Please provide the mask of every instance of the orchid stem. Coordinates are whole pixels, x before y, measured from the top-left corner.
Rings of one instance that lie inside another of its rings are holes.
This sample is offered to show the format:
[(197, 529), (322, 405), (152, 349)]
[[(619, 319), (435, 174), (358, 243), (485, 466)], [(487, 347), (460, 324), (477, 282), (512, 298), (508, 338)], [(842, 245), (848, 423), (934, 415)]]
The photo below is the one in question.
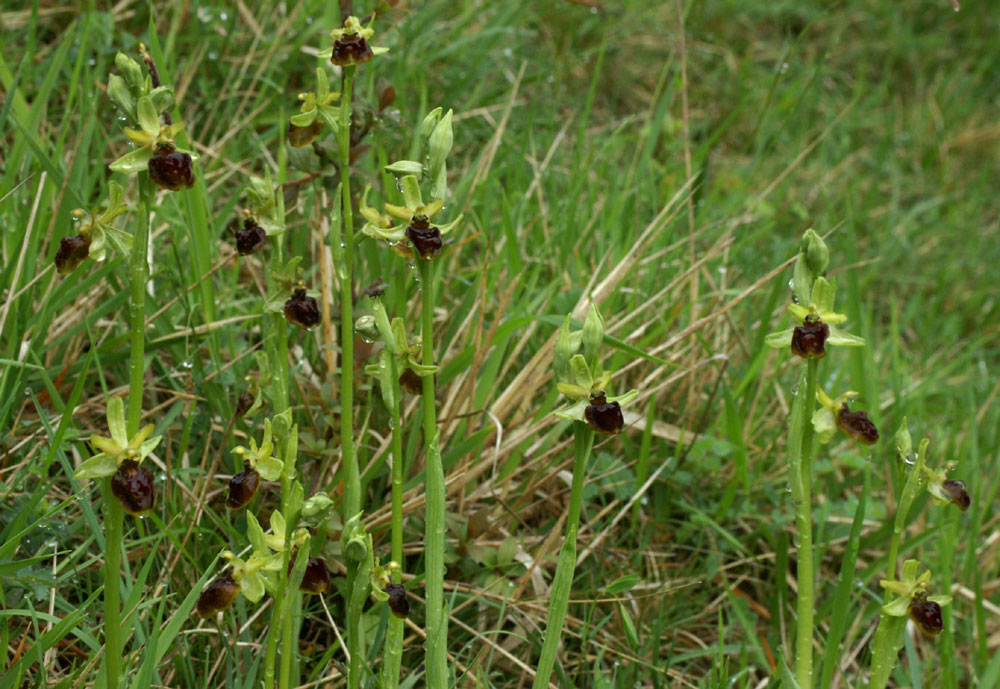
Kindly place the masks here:
[(811, 493), (811, 472), (814, 429), (811, 418), (816, 398), (818, 360), (808, 359), (804, 389), (796, 399), (791, 425), (792, 445), (790, 452), (790, 479), (795, 509), (795, 517), (798, 540), (797, 583), (798, 587), (795, 668), (795, 677), (801, 689), (811, 689), (813, 673), (812, 666), (814, 606), (814, 586)]

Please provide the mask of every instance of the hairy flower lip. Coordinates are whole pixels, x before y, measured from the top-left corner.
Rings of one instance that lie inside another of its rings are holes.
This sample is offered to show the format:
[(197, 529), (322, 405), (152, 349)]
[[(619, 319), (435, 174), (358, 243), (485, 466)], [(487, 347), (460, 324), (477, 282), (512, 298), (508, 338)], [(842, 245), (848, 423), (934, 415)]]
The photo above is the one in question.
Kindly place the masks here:
[[(311, 594), (322, 594), (327, 592), (330, 587), (330, 573), (325, 559), (321, 557), (310, 556), (306, 565), (302, 580), (299, 586), (299, 590), (304, 593)], [(291, 573), (295, 561), (294, 557), (290, 559), (288, 572)]]
[(599, 391), (590, 396), (589, 405), (585, 408), (584, 413), (588, 426), (596, 432), (608, 435), (621, 433), (624, 427), (624, 418), (618, 401), (608, 402), (604, 391)]
[(249, 462), (245, 461), (243, 471), (239, 472), (232, 477), (229, 484), (229, 490), (226, 505), (233, 510), (238, 510), (247, 506), (252, 500), (259, 488), (261, 478), (258, 471), (249, 466)]
[(825, 345), (830, 333), (829, 326), (817, 317), (807, 317), (803, 324), (794, 328), (791, 341), (791, 352), (797, 356), (807, 359), (820, 359), (826, 356)]
[(942, 482), (942, 489), (950, 498), (950, 502), (959, 507), (962, 511), (966, 511), (971, 505), (971, 498), (963, 481), (948, 479)]
[(855, 441), (865, 445), (874, 445), (879, 439), (879, 434), (877, 428), (870, 420), (865, 411), (851, 411), (845, 402), (837, 411), (835, 415), (835, 422), (838, 428)]
[(345, 34), (334, 41), (330, 61), (333, 65), (342, 66), (350, 66), (370, 61), (374, 55), (373, 51), (367, 40), (359, 34)]
[(422, 260), (430, 260), (440, 254), (443, 248), (443, 240), (439, 227), (431, 226), (426, 215), (414, 215), (410, 224), (406, 229), (406, 236), (413, 245)]
[(318, 138), (324, 127), (324, 123), (321, 119), (317, 118), (311, 124), (304, 126), (290, 125), (287, 134), (287, 140), (292, 147), (298, 148), (302, 148), (309, 145)]
[(193, 160), (190, 154), (176, 150), (175, 146), (171, 143), (157, 144), (153, 155), (148, 162), (148, 172), (151, 179), (157, 186), (173, 191), (178, 191), (190, 188), (194, 185), (195, 179), (193, 168)]
[(203, 618), (210, 618), (219, 612), (224, 612), (235, 600), (241, 589), (240, 585), (229, 572), (217, 577), (203, 589), (197, 601), (196, 607), (198, 615)]
[(235, 232), (237, 249), (237, 253), (242, 256), (252, 255), (265, 247), (267, 240), (267, 235), (265, 230), (256, 222), (251, 218), (246, 218), (243, 222), (243, 227)]
[(111, 484), (112, 493), (119, 501), (125, 511), (134, 516), (139, 516), (152, 510), (155, 506), (156, 497), (153, 474), (148, 469), (132, 459), (126, 459), (119, 466), (118, 470), (112, 475)]
[(91, 243), (90, 239), (80, 234), (74, 236), (62, 237), (54, 261), (57, 271), (61, 275), (66, 275), (73, 272), (89, 255)]
[(925, 594), (916, 594), (910, 602), (907, 611), (914, 624), (927, 636), (933, 637), (938, 635), (944, 629), (942, 610), (940, 605), (936, 602), (928, 600)]
[(321, 322), (321, 316), (316, 298), (308, 296), (305, 289), (296, 289), (291, 297), (284, 303), (283, 312), (287, 321), (307, 330), (311, 329)]
[(401, 584), (394, 584), (390, 583), (384, 588), (384, 592), (389, 596), (388, 603), (390, 610), (394, 616), (400, 619), (405, 619), (408, 615), (410, 611), (410, 605), (405, 587)]

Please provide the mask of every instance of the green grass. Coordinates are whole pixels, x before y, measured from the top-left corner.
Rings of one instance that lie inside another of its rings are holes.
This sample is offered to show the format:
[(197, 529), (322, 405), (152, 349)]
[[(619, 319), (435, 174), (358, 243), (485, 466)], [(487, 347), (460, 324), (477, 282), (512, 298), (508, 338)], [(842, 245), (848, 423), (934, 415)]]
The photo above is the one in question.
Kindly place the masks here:
[[(1000, 256), (998, 18), (989, 2), (967, 0), (956, 14), (947, 0), (902, 3), (685, 2), (685, 80), (676, 4), (647, 1), (587, 4), (511, 2), (417, 3), (380, 13), (376, 25), (391, 54), (360, 69), (357, 97), (369, 113), (380, 78), (396, 87), (396, 102), (374, 127), (353, 186), (382, 186), (379, 163), (406, 157), (414, 125), (436, 104), (456, 110), (448, 212), (468, 218), (445, 253), (435, 319), (442, 457), (449, 482), (446, 596), (452, 607), (449, 644), (460, 686), (523, 687), (538, 657), (547, 598), (569, 496), (570, 432), (550, 414), (558, 403), (546, 357), (557, 326), (590, 290), (615, 275), (599, 294), (610, 335), (621, 343), (605, 365), (625, 371), (613, 387), (643, 391), (622, 437), (595, 445), (586, 489), (567, 630), (553, 682), (566, 687), (690, 687), (757, 686), (790, 651), (794, 632), (792, 508), (785, 487), (785, 421), (798, 363), (763, 346), (763, 336), (783, 322), (790, 268), (776, 273), (808, 226), (828, 235), (842, 309), (870, 347), (824, 360), (819, 379), (828, 391), (856, 389), (885, 438), (869, 457), (841, 439), (821, 448), (813, 474), (819, 669), (831, 618), (841, 625), (839, 686), (866, 686), (868, 635), (876, 621), (894, 500), (903, 479), (889, 439), (905, 415), (915, 438), (929, 436), (933, 464), (955, 459), (974, 500), (966, 514), (918, 503), (900, 551), (933, 567), (935, 585), (960, 585), (938, 641), (912, 640), (895, 671), (898, 686), (998, 687), (994, 514), (998, 491), (1000, 310), (994, 272)], [(99, 206), (107, 189), (107, 164), (127, 149), (113, 107), (101, 91), (116, 52), (148, 44), (149, 8), (136, 3), (78, 13), (38, 3), (36, 10), (3, 10), (0, 116), (0, 637), (7, 652), (0, 687), (100, 685), (100, 491), (72, 480), (72, 468), (91, 454), (84, 440), (103, 425), (105, 394), (123, 394), (128, 382), (126, 266), (115, 256), (60, 278), (50, 266), (60, 238), (73, 233), (70, 210)], [(331, 2), (266, 3), (248, 16), (231, 5), (153, 4), (162, 70), (179, 89), (179, 114), (197, 151), (203, 190), (160, 196), (153, 227), (145, 408), (164, 440), (155, 452), (160, 501), (148, 520), (127, 519), (122, 598), (130, 623), (124, 666), (133, 685), (253, 687), (269, 616), (241, 598), (218, 627), (187, 614), (220, 549), (242, 547), (246, 522), (225, 510), (218, 476), (198, 511), (191, 496), (219, 454), (219, 475), (237, 469), (229, 449), (260, 429), (240, 421), (223, 436), (263, 332), (261, 256), (236, 262), (223, 229), (239, 206), (246, 175), (277, 171), (279, 133), (299, 91), (312, 88), (315, 59), (303, 48), (324, 46), (336, 12)], [(301, 428), (299, 471), (308, 492), (324, 488), (340, 498), (338, 406), (319, 330), (291, 333), (294, 407)], [(404, 404), (407, 464), (404, 549), (414, 607), (404, 647), (403, 679), (423, 683), (423, 456), (417, 400)], [(369, 528), (384, 559), (389, 551), (388, 413), (362, 376), (355, 422)], [(337, 319), (337, 286), (320, 284), (319, 190), (333, 201), (335, 175), (289, 199), (286, 255), (305, 255), (307, 282), (329, 293)], [(380, 277), (391, 284), (386, 307), (416, 331), (421, 300), (406, 264), (366, 238), (359, 245), (356, 290)], [(301, 646), (303, 678), (342, 686), (343, 656), (321, 607), (307, 600)], [(697, 179), (652, 232), (643, 232), (686, 184), (685, 150)], [(851, 523), (863, 494), (866, 462), (871, 470), (865, 519), (853, 541)], [(844, 551), (858, 552), (850, 589), (837, 585)], [(371, 608), (368, 639), (380, 639), (385, 606)], [(328, 595), (331, 617), (342, 625), (343, 597)], [(628, 574), (636, 586), (609, 595), (607, 588)], [(305, 176), (293, 154), (288, 179)]]

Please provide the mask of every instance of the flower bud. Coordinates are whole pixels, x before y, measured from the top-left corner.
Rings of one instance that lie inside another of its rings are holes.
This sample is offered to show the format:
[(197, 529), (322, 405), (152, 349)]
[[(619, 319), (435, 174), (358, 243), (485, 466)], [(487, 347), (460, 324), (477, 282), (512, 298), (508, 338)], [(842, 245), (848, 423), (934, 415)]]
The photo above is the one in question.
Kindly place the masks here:
[(111, 489), (113, 494), (122, 505), (125, 511), (132, 515), (137, 516), (150, 511), (155, 505), (155, 491), (153, 475), (149, 470), (133, 460), (127, 459), (121, 463), (111, 479)]
[(450, 108), (445, 115), (436, 123), (428, 139), (429, 157), (429, 165), (432, 179), (436, 172), (445, 161), (453, 146), (453, 135), (452, 120), (453, 112)]
[(801, 252), (805, 257), (807, 267), (814, 276), (822, 275), (826, 270), (829, 264), (829, 250), (826, 244), (820, 235), (810, 228), (804, 233), (801, 248)]
[(307, 295), (305, 289), (297, 289), (284, 305), (283, 311), (287, 321), (307, 330), (313, 328), (321, 322), (321, 316), (316, 299)]
[(415, 161), (401, 160), (384, 167), (384, 170), (398, 176), (411, 175), (420, 176), (423, 172), (423, 167), (421, 163)]
[(393, 615), (401, 619), (405, 619), (410, 611), (410, 607), (405, 587), (401, 584), (388, 584), (383, 591), (389, 596), (388, 601), (389, 607)]
[(584, 410), (585, 419), (592, 430), (602, 434), (616, 434), (621, 433), (624, 427), (624, 420), (620, 405), (617, 401), (613, 402), (607, 402), (605, 391), (600, 391), (590, 396), (590, 403)]
[(320, 492), (313, 495), (306, 500), (303, 506), (302, 513), (302, 517), (309, 518), (321, 514), (329, 510), (334, 504), (333, 500), (326, 495), (326, 493)]
[(807, 316), (802, 325), (795, 327), (792, 335), (791, 346), (792, 353), (802, 358), (811, 359), (821, 359), (826, 355), (825, 344), (829, 334), (829, 326), (815, 316)]
[(197, 614), (203, 618), (209, 618), (220, 612), (225, 611), (234, 601), (241, 589), (240, 585), (230, 574), (226, 573), (216, 578), (204, 588), (197, 602)]
[(591, 305), (585, 320), (582, 332), (583, 353), (591, 370), (597, 371), (599, 353), (603, 342), (604, 332), (604, 320), (596, 305), (592, 304)]
[(60, 240), (60, 245), (54, 260), (58, 274), (65, 275), (71, 273), (89, 256), (89, 251), (91, 243), (89, 239), (79, 234), (71, 237), (65, 237)]
[(936, 602), (928, 600), (924, 594), (915, 594), (908, 606), (908, 614), (916, 626), (927, 636), (935, 636), (943, 630), (943, 619), (941, 606)]
[(366, 342), (374, 342), (380, 339), (380, 333), (376, 323), (376, 318), (372, 315), (365, 315), (358, 318), (355, 322), (355, 332), (361, 336)]
[(556, 338), (553, 363), (557, 382), (572, 382), (572, 372), (569, 360), (580, 350), (582, 333), (578, 332), (571, 332), (570, 325), (571, 321), (570, 316), (567, 316)]
[(133, 94), (138, 95), (144, 82), (141, 69), (138, 63), (133, 59), (124, 53), (118, 52), (115, 58), (115, 63), (118, 70), (126, 83)]
[(150, 178), (157, 186), (173, 191), (177, 191), (190, 188), (194, 185), (195, 179), (193, 171), (193, 162), (190, 154), (178, 151), (172, 143), (157, 145), (153, 155), (148, 162), (148, 170)]
[(247, 506), (253, 498), (259, 487), (261, 478), (259, 473), (250, 466), (249, 462), (244, 462), (244, 470), (234, 475), (231, 479), (229, 485), (229, 492), (226, 505), (231, 509), (238, 510)]
[(237, 251), (239, 255), (244, 256), (251, 255), (263, 249), (267, 241), (267, 235), (265, 230), (256, 222), (250, 218), (246, 218), (243, 223), (243, 227), (235, 232)]
[(406, 230), (406, 235), (422, 260), (430, 260), (442, 252), (443, 242), (440, 231), (437, 227), (431, 225), (426, 215), (414, 215), (409, 226)]
[(877, 428), (869, 419), (866, 412), (862, 411), (851, 412), (847, 404), (842, 404), (840, 408), (835, 415), (835, 422), (838, 428), (855, 441), (865, 445), (873, 445), (879, 440), (879, 434)]

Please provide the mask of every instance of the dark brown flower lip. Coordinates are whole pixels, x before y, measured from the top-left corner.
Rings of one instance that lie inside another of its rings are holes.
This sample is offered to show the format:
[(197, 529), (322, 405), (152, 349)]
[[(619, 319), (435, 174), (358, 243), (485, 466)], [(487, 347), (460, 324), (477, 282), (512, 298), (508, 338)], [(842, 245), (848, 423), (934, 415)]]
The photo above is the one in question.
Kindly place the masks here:
[(443, 240), (439, 228), (430, 225), (425, 216), (414, 216), (410, 224), (406, 229), (406, 236), (412, 244), (420, 258), (424, 260), (430, 260), (441, 253), (443, 246)]
[(624, 418), (618, 401), (608, 402), (604, 390), (590, 395), (589, 404), (584, 411), (584, 416), (589, 427), (596, 432), (609, 435), (621, 433), (624, 428)]
[(297, 289), (289, 299), (285, 302), (283, 311), (287, 321), (308, 330), (321, 323), (321, 316), (316, 299), (307, 295), (305, 289)]
[(237, 251), (239, 255), (244, 256), (251, 255), (266, 247), (267, 237), (266, 231), (255, 221), (251, 217), (244, 220), (242, 228), (235, 232)]
[(156, 495), (153, 475), (150, 470), (133, 460), (129, 459), (122, 462), (111, 479), (111, 491), (121, 504), (124, 510), (134, 516), (140, 516), (150, 511), (155, 507)]
[(299, 590), (304, 593), (311, 594), (322, 594), (328, 592), (330, 585), (330, 573), (325, 559), (321, 557), (309, 557)]
[(231, 478), (229, 485), (229, 491), (226, 503), (231, 510), (238, 510), (247, 506), (252, 500), (259, 488), (261, 479), (260, 474), (245, 461), (244, 470), (237, 473)]
[(287, 140), (292, 147), (298, 148), (302, 148), (309, 145), (318, 138), (324, 127), (324, 123), (321, 119), (317, 118), (310, 125), (302, 126), (290, 125), (287, 134)]
[(90, 240), (81, 234), (74, 236), (63, 237), (60, 241), (59, 248), (54, 259), (57, 271), (60, 275), (66, 275), (72, 272), (89, 256)]
[(401, 584), (388, 584), (383, 591), (389, 596), (388, 603), (390, 610), (394, 616), (401, 619), (405, 619), (408, 615), (410, 611), (410, 605), (405, 587)]
[(908, 606), (908, 614), (916, 626), (927, 636), (935, 636), (943, 630), (943, 617), (941, 608), (938, 603), (927, 600), (926, 596), (918, 594), (914, 596)]
[(791, 349), (796, 356), (808, 359), (821, 359), (826, 355), (825, 344), (829, 334), (829, 326), (817, 317), (808, 315), (806, 319), (801, 325), (795, 327), (792, 334)]
[(240, 417), (244, 416), (252, 406), (255, 400), (255, 396), (248, 391), (240, 395), (237, 400), (235, 412), (235, 416)]
[(240, 592), (240, 586), (230, 573), (225, 573), (216, 578), (204, 588), (198, 599), (196, 606), (198, 615), (203, 618), (209, 618), (220, 612), (225, 611), (232, 603)]
[(966, 511), (971, 505), (971, 498), (963, 481), (948, 479), (942, 482), (942, 489), (948, 494), (951, 503), (959, 507), (962, 511)]
[(835, 422), (838, 427), (853, 440), (865, 445), (874, 445), (879, 439), (879, 434), (876, 426), (870, 420), (865, 411), (850, 411), (848, 404), (843, 404), (835, 415)]
[(334, 41), (330, 62), (338, 66), (350, 66), (369, 61), (373, 56), (373, 52), (367, 40), (358, 34), (346, 34)]
[(194, 185), (195, 179), (193, 168), (193, 161), (189, 153), (177, 151), (172, 143), (158, 144), (153, 155), (148, 162), (148, 172), (151, 179), (157, 186), (173, 191), (178, 191), (190, 188)]

